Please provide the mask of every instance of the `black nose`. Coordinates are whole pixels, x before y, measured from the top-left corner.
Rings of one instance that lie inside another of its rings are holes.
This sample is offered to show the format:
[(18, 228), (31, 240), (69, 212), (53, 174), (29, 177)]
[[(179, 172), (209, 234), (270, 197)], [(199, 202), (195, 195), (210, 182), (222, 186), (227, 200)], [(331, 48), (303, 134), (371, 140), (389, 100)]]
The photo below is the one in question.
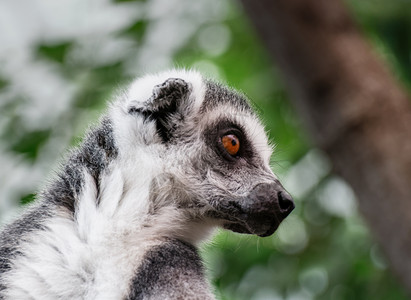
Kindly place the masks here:
[(246, 197), (240, 202), (241, 212), (243, 213), (238, 216), (243, 219), (248, 229), (241, 232), (250, 232), (258, 235), (262, 237), (271, 235), (278, 227), (283, 220), (291, 213), (294, 208), (294, 203), (291, 197), (278, 181), (270, 183), (262, 183), (255, 186), (247, 197)]
[(265, 216), (271, 216), (275, 215), (277, 220), (280, 222), (284, 219), (291, 213), (295, 206), (291, 196), (282, 186), (279, 182), (274, 182), (272, 183), (263, 183), (256, 186), (251, 192), (248, 197), (248, 200), (246, 205), (248, 213), (255, 215), (261, 218)]
[(280, 191), (277, 194), (278, 203), (280, 212), (283, 218), (286, 218), (292, 211), (295, 207), (294, 203), (291, 196), (284, 190)]

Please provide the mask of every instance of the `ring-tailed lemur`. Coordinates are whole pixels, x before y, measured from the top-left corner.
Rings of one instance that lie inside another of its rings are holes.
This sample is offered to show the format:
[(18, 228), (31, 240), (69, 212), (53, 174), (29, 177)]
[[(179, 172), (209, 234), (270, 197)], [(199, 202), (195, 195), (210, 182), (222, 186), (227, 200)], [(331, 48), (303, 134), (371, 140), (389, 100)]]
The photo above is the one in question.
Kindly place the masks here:
[(244, 96), (221, 85), (205, 79), (195, 71), (170, 71), (136, 80), (127, 91), (118, 96), (98, 125), (88, 133), (80, 147), (70, 153), (68, 160), (48, 187), (20, 219), (5, 227), (0, 236), (0, 298), (9, 299), (213, 299), (195, 246), (218, 225), (236, 232), (268, 236), (276, 230), (280, 223), (294, 208), (292, 200), (269, 168), (270, 149), (263, 127)]

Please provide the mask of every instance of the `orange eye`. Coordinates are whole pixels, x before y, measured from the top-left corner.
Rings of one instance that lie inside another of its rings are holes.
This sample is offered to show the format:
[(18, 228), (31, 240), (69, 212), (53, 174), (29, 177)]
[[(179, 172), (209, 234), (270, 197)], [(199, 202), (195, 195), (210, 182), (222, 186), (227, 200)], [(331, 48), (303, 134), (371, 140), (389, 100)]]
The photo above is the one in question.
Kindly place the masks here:
[(229, 134), (224, 136), (223, 136), (221, 140), (223, 145), (225, 149), (230, 155), (235, 156), (238, 152), (240, 148), (240, 142), (238, 138), (238, 137), (233, 134)]

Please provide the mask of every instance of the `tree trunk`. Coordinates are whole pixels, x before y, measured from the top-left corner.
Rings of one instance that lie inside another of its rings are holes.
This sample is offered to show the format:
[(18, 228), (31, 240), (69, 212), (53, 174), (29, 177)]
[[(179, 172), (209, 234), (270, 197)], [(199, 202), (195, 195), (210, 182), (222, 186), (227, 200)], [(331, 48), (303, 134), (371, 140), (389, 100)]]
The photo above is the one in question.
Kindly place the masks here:
[(318, 146), (328, 154), (336, 171), (352, 186), (358, 197), (360, 210), (366, 219), (384, 251), (392, 267), (411, 293), (411, 105), (404, 91), (399, 87), (388, 70), (378, 59), (357, 29), (342, 2), (337, 0), (241, 0), (248, 15), (251, 19), (266, 46), (282, 71), (293, 101)]

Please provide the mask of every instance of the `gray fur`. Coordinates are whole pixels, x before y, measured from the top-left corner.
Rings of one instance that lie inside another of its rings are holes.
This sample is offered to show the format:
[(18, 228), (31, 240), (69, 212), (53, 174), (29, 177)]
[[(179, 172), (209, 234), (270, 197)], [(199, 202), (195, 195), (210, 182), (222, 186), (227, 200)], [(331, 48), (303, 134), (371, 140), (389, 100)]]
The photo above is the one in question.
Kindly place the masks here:
[(12, 268), (12, 260), (18, 256), (23, 254), (19, 252), (18, 243), (27, 235), (34, 231), (44, 229), (43, 222), (46, 219), (52, 216), (51, 210), (49, 206), (45, 204), (41, 204), (36, 207), (29, 210), (17, 221), (13, 223), (2, 231), (0, 235), (0, 300), (1, 298), (1, 291), (7, 288), (2, 284), (1, 275)]
[(101, 123), (87, 134), (81, 146), (72, 152), (63, 168), (57, 175), (56, 179), (50, 184), (49, 188), (42, 192), (39, 197), (34, 206), (30, 208), (17, 220), (4, 228), (0, 233), (0, 300), (2, 291), (8, 288), (2, 284), (2, 275), (11, 269), (13, 260), (24, 254), (19, 251), (19, 245), (26, 237), (32, 233), (47, 230), (44, 224), (47, 219), (51, 218), (59, 211), (67, 211), (73, 216), (75, 212), (77, 194), (79, 195), (84, 185), (84, 177), (82, 171), (84, 168), (92, 175), (98, 186), (99, 186), (100, 175), (111, 161), (116, 157), (117, 151), (112, 134), (112, 126), (109, 119), (102, 119)]
[[(183, 294), (185, 299), (209, 299), (209, 293), (207, 291), (209, 287), (204, 280), (204, 269), (199, 256), (195, 247), (179, 240), (172, 239), (164, 241), (162, 245), (155, 247), (148, 252), (137, 271), (136, 275), (132, 280), (130, 293), (127, 300), (160, 299), (182, 299)], [(186, 289), (189, 282), (190, 290)]]
[(99, 125), (88, 133), (80, 147), (73, 151), (64, 165), (62, 169), (57, 175), (57, 179), (53, 181), (48, 189), (42, 193), (42, 197), (48, 202), (54, 203), (58, 206), (63, 207), (73, 213), (75, 212), (75, 207), (76, 195), (80, 195), (84, 182), (82, 170), (85, 169), (90, 173), (99, 188), (100, 175), (111, 161), (118, 155), (113, 136), (113, 130), (111, 122), (108, 118), (104, 118)]
[(207, 80), (206, 83), (207, 88), (203, 104), (201, 109), (201, 113), (214, 109), (222, 104), (228, 104), (245, 110), (250, 113), (253, 113), (253, 111), (248, 100), (247, 100), (245, 96), (238, 92), (225, 86), (220, 83), (209, 80)]
[(50, 202), (67, 209), (74, 214), (75, 208), (76, 195), (80, 194), (84, 183), (82, 170), (85, 169), (92, 175), (99, 188), (100, 175), (111, 161), (116, 157), (118, 151), (115, 145), (112, 130), (112, 126), (111, 122), (108, 118), (104, 118), (99, 125), (88, 133), (80, 147), (72, 152), (67, 162), (63, 167), (61, 172), (58, 173), (58, 177), (42, 195), (43, 198)]

